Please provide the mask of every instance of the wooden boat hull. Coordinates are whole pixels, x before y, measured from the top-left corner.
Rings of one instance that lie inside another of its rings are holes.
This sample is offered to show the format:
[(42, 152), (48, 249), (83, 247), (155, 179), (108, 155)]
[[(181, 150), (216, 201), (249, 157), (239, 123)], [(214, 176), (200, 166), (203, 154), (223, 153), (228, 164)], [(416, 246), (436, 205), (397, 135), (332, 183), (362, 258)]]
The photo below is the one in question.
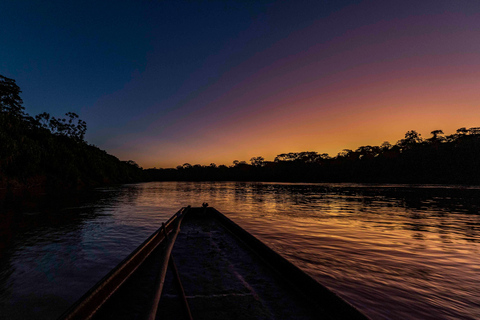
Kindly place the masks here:
[(184, 208), (172, 217), (165, 225), (165, 231), (161, 228), (116, 268), (85, 295), (69, 310), (63, 315), (61, 319), (84, 319), (88, 318), (111, 319), (201, 319), (367, 319), (364, 315), (250, 234), (213, 208)]

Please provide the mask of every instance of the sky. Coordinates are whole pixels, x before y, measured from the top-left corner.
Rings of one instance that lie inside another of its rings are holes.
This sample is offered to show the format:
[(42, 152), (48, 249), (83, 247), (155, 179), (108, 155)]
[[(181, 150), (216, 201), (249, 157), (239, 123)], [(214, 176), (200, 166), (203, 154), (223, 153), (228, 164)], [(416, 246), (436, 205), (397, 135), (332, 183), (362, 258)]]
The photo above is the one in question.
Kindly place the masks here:
[(15, 79), (21, 89), (26, 111), (31, 115), (47, 112), (60, 118), (67, 112), (74, 112), (87, 122), (86, 140), (123, 160), (133, 160), (145, 168), (168, 168), (186, 163), (207, 165), (211, 163), (231, 165), (234, 160), (246, 160), (260, 155), (270, 162), (280, 153), (310, 151), (335, 155), (342, 150), (399, 141), (408, 130), (415, 130), (427, 139), (433, 130), (440, 129), (451, 135), (459, 127), (480, 127), (480, 1), (451, 0), (395, 1), (386, 0), (356, 1), (297, 0), (291, 1), (153, 1), (44, 1), (2, 0), (0, 4), (0, 74)]

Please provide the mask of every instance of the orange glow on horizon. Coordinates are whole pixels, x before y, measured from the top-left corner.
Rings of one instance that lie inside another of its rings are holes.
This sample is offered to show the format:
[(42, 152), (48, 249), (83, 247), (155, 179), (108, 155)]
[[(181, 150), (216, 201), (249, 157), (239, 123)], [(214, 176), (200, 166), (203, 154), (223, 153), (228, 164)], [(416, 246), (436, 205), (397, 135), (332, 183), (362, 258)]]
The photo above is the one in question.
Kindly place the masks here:
[[(460, 18), (473, 25), (476, 17), (447, 14), (447, 19), (433, 20), (429, 33), (417, 35), (414, 26), (424, 23), (424, 17), (412, 17), (398, 23), (407, 31), (401, 36), (389, 39), (388, 32), (392, 27), (388, 22), (381, 22), (358, 29), (328, 43), (319, 43), (293, 55), (273, 61), (237, 82), (227, 91), (222, 91), (223, 85), (240, 73), (248, 63), (267, 58), (305, 34), (315, 34), (320, 27), (313, 25), (292, 35), (227, 72), (213, 85), (184, 103), (182, 107), (172, 111), (176, 116), (160, 132), (171, 137), (159, 140), (155, 135), (157, 124), (153, 123), (146, 131), (147, 138), (139, 139), (135, 145), (141, 146), (133, 152), (121, 147), (111, 151), (122, 159), (132, 158), (144, 167), (173, 167), (186, 163), (207, 165), (211, 163), (231, 165), (233, 160), (249, 161), (250, 157), (261, 156), (271, 162), (277, 154), (289, 152), (314, 151), (335, 156), (344, 149), (354, 149), (367, 145), (379, 145), (386, 141), (395, 144), (408, 130), (415, 130), (427, 139), (433, 130), (442, 129), (446, 135), (454, 133), (459, 127), (480, 127), (480, 114), (478, 110), (480, 98), (480, 57), (475, 49), (477, 45), (464, 40), (476, 38), (476, 30), (460, 30), (455, 27)], [(385, 32), (383, 40), (371, 41), (368, 35)], [(451, 30), (440, 34), (436, 33), (436, 29)]]

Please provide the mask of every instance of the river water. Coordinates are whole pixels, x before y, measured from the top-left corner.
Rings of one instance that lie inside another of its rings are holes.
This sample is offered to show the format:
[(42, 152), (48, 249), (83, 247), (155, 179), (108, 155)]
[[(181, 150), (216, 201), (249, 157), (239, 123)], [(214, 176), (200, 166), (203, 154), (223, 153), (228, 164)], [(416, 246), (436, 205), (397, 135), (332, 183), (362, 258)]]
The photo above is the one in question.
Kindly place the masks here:
[(207, 202), (222, 212), (373, 319), (480, 319), (480, 187), (388, 185), (221, 182), (153, 182), (104, 188), (81, 194), (56, 196), (48, 195), (3, 208), (0, 214), (0, 319), (54, 319), (141, 243), (181, 206), (197, 206)]

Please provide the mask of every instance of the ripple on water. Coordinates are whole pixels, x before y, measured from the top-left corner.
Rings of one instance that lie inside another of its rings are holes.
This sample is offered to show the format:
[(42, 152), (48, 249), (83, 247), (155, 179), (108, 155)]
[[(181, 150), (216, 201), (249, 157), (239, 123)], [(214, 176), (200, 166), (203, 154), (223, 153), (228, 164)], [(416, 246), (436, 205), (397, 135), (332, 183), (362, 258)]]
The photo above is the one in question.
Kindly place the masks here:
[(206, 202), (220, 210), (322, 283), (336, 292), (374, 319), (480, 319), (480, 215), (480, 188), (460, 189), (456, 187), (386, 185), (261, 183), (239, 182), (162, 182), (129, 185), (100, 189), (81, 199), (66, 199), (62, 203), (28, 211), (0, 221), (0, 229), (3, 233), (0, 260), (0, 308), (10, 319), (33, 318), (55, 318), (136, 247), (182, 206), (197, 205)]

